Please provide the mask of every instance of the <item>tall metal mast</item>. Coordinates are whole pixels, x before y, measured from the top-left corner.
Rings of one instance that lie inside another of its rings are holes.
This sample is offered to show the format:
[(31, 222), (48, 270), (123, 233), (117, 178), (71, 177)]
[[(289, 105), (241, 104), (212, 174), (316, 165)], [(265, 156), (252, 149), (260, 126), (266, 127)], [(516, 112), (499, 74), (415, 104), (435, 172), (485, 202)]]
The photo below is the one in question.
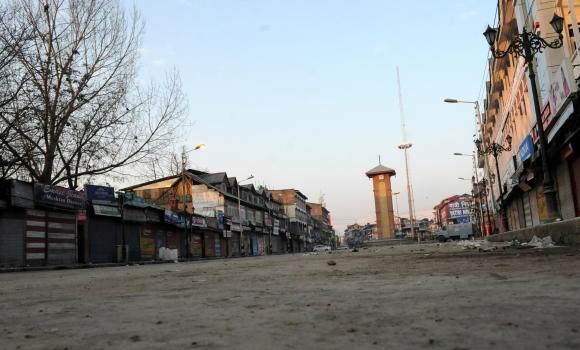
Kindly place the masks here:
[[(399, 67), (396, 67), (397, 77), (398, 93), (400, 114), (401, 120), (401, 127), (403, 138), (403, 143), (397, 147), (404, 151), (406, 174), (407, 189), (409, 212), (409, 216), (411, 228), (411, 235), (414, 236), (415, 232), (414, 226), (415, 218), (415, 212), (414, 205), (413, 192), (410, 177), (409, 160), (409, 156), (408, 152), (412, 145), (412, 144), (407, 142), (407, 138), (405, 126), (405, 122), (402, 96), (400, 80)], [(419, 243), (421, 242), (421, 238), (418, 232), (417, 237)]]

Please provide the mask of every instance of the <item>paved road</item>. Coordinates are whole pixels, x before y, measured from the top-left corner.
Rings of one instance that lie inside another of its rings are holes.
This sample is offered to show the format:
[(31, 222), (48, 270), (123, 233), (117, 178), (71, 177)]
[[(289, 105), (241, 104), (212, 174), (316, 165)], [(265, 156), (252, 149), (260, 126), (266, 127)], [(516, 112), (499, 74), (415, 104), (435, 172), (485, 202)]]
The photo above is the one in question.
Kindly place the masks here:
[[(348, 252), (314, 256), (292, 255), (171, 264), (80, 270), (66, 270), (0, 274), (0, 349), (97, 349), (112, 348), (135, 349), (147, 348), (162, 349), (462, 349), (580, 349), (580, 251), (576, 248), (536, 250), (505, 250), (489, 253), (461, 249), (454, 244), (371, 248), (356, 253)], [(333, 266), (326, 264), (331, 259), (337, 263)]]

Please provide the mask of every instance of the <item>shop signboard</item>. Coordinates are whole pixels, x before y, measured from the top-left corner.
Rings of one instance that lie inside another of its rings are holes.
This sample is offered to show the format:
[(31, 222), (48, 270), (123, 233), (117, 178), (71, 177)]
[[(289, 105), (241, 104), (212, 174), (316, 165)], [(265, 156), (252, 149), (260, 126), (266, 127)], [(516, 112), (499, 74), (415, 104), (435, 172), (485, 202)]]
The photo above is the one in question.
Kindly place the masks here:
[[(564, 59), (552, 76), (552, 81), (550, 85), (550, 89), (547, 103), (545, 104), (541, 114), (542, 124), (545, 132), (549, 132), (550, 128), (554, 127), (554, 122), (558, 119), (560, 119), (560, 126), (556, 126), (558, 129), (571, 114), (571, 111), (569, 113), (564, 113), (564, 107), (568, 101), (572, 93), (576, 92), (577, 90), (576, 84), (573, 83), (573, 71), (569, 59)], [(537, 143), (538, 139), (537, 125), (534, 125), (532, 132), (533, 143)], [(571, 110), (572, 108), (568, 107)]]
[(156, 209), (150, 208), (144, 208), (144, 210), (147, 222), (151, 222), (158, 223), (162, 222), (162, 217), (161, 219), (160, 211)]
[(570, 80), (573, 75), (573, 71), (569, 59), (564, 59), (552, 76), (553, 80), (550, 85), (549, 98), (550, 107), (554, 114), (559, 114), (563, 105), (574, 90), (576, 90), (575, 84), (571, 84)]
[(471, 206), (469, 201), (461, 199), (453, 202), (448, 203), (448, 219), (452, 220), (456, 223), (465, 223), (470, 222), (470, 217), (471, 213), (470, 206)]
[(170, 224), (183, 226), (183, 216), (180, 216), (179, 214), (167, 209), (165, 209), (164, 214), (164, 222)]
[(224, 223), (225, 219), (224, 212), (220, 210), (218, 210), (216, 214), (217, 224), (218, 222), (218, 228), (219, 230), (223, 230), (224, 228)]
[(116, 201), (114, 192), (114, 188), (105, 186), (85, 185), (84, 188), (86, 197), (89, 202), (96, 204), (101, 204), (108, 205), (106, 204), (112, 205), (111, 204), (115, 205)]
[(87, 214), (86, 210), (82, 209), (77, 212), (77, 221), (80, 222), (85, 222), (87, 219)]
[(73, 210), (81, 209), (85, 207), (85, 197), (83, 193), (58, 186), (39, 183), (34, 183), (34, 198), (36, 203), (44, 206), (51, 207)]
[(527, 135), (522, 142), (519, 147), (518, 152), (518, 157), (521, 163), (530, 158), (533, 154), (534, 150), (534, 146), (533, 142), (532, 137), (531, 135)]
[(116, 217), (121, 217), (121, 213), (118, 207), (114, 206), (101, 205), (93, 204), (93, 207), (95, 215), (103, 216)]
[(241, 227), (239, 223), (234, 223), (230, 224), (230, 230), (233, 231), (239, 232), (241, 231)]
[(208, 226), (204, 217), (194, 216), (192, 218), (192, 226), (204, 228)]

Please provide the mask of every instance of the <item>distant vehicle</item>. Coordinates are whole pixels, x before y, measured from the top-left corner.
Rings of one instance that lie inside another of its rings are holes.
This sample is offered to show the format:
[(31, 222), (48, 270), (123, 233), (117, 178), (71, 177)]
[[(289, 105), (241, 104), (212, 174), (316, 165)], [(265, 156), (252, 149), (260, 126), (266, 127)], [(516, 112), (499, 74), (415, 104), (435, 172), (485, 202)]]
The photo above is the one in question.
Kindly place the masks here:
[(452, 240), (471, 239), (474, 235), (474, 229), (472, 223), (463, 223), (461, 224), (455, 224), (444, 226), (441, 230), (437, 232), (435, 237), (439, 242), (443, 242)]
[(327, 245), (315, 245), (313, 249), (314, 252), (329, 252), (331, 251), (331, 247)]

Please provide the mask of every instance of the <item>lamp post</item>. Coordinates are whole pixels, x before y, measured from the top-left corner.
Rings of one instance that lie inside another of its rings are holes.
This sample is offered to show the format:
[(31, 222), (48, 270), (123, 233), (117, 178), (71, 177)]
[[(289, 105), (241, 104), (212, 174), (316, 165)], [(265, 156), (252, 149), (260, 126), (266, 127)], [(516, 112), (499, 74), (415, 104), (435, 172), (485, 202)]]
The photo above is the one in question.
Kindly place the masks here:
[(240, 254), (241, 256), (245, 255), (244, 249), (243, 238), (243, 226), (241, 214), (241, 198), (240, 187), (240, 183), (253, 179), (254, 177), (255, 176), (251, 175), (249, 177), (238, 182), (237, 183), (238, 208), (238, 213), (240, 228), (240, 245), (239, 243), (240, 250)]
[[(411, 236), (413, 237), (415, 233), (414, 226), (414, 208), (413, 197), (412, 186), (410, 182), (410, 178), (408, 160), (407, 150), (412, 147), (412, 143), (404, 143), (397, 146), (399, 149), (404, 150), (405, 154), (405, 164), (406, 172), (407, 186), (407, 190), (409, 210), (409, 214), (411, 226)], [(419, 232), (417, 235), (417, 240), (420, 245), (421, 242), (421, 237)]]
[(523, 58), (528, 67), (528, 74), (532, 91), (537, 131), (539, 140), (540, 148), (541, 161), (543, 173), (543, 193), (546, 201), (547, 215), (546, 221), (551, 222), (561, 219), (557, 201), (557, 192), (549, 166), (548, 155), (547, 157), (548, 143), (541, 116), (539, 97), (536, 84), (536, 78), (532, 62), (534, 58), (535, 54), (542, 52), (545, 48), (557, 49), (563, 46), (562, 33), (564, 23), (564, 19), (555, 13), (550, 24), (559, 37), (550, 42), (532, 32), (528, 32), (524, 27), (521, 34), (515, 35), (506, 50), (496, 50), (494, 47), (498, 33), (498, 29), (488, 26), (486, 30), (483, 34), (490, 46), (490, 50), (494, 58), (502, 58), (508, 54), (512, 54)]
[(477, 207), (475, 204), (475, 191), (476, 182), (475, 177), (470, 178), (458, 177), (459, 180), (468, 181), (472, 182), (472, 189), (471, 193), (472, 195), (473, 203), (471, 207), (471, 216), (475, 218), (477, 226), (479, 227), (482, 238), (484, 235), (484, 229), (483, 231), (484, 224), (484, 220), (483, 213), (481, 205), (481, 198), (479, 198), (479, 212)]
[[(182, 150), (181, 157), (181, 170), (182, 190), (183, 188), (182, 194), (182, 198), (184, 221), (183, 223), (184, 227), (184, 234), (186, 238), (186, 242), (189, 242), (187, 222), (186, 218), (187, 214), (186, 205), (186, 189), (185, 182), (187, 181), (187, 177), (185, 174), (186, 158), (186, 154), (198, 150), (202, 150), (206, 148), (205, 144), (201, 143), (196, 145), (193, 149), (189, 150)], [(188, 249), (186, 256), (190, 256), (191, 249)], [(192, 220), (190, 220), (190, 231), (192, 227)], [(192, 213), (193, 211), (193, 204), (192, 206)]]
[(478, 185), (479, 187), (479, 191), (481, 195), (485, 200), (487, 219), (486, 233), (489, 235), (491, 231), (491, 229), (490, 222), (491, 224), (490, 209), (488, 199), (487, 183), (487, 179), (484, 177), (481, 181), (480, 185)]
[[(476, 183), (478, 187), (479, 185), (479, 177), (477, 169), (476, 158), (474, 153), (470, 154), (466, 154), (458, 152), (456, 152), (452, 155), (459, 156), (467, 156), (472, 158), (473, 164), (474, 177), (472, 180), (473, 188), (475, 191), (475, 185)], [(489, 235), (485, 222), (484, 218), (482, 204), (483, 206), (483, 201), (481, 197), (481, 191), (478, 190), (479, 204), (479, 212), (483, 228), (480, 225), (480, 227), (482, 235), (483, 236), (485, 230), (485, 236)]]
[[(460, 103), (473, 104), (476, 112), (476, 122), (479, 126), (479, 133), (480, 137), (483, 141), (483, 147), (487, 147), (485, 143), (484, 130), (484, 125), (483, 120), (480, 109), (479, 101), (465, 101), (452, 98), (446, 98), (443, 102), (450, 103)], [(490, 168), (488, 162), (488, 158), (484, 156), (484, 168), (483, 181), (485, 181), (486, 173), (487, 171), (487, 175), (490, 179), (493, 174), (490, 174)], [(488, 223), (491, 222), (490, 218), (488, 200), (486, 195), (486, 205), (488, 213)], [(491, 191), (491, 196), (492, 204), (496, 202), (494, 193), (495, 192)], [(490, 228), (487, 228), (487, 234), (489, 235)], [(495, 211), (495, 204), (494, 209)]]
[(395, 197), (396, 207), (396, 215), (398, 219), (398, 223), (400, 232), (402, 232), (401, 221), (401, 219), (399, 215), (398, 198), (398, 194), (399, 196), (400, 192), (394, 192), (391, 194)]
[(491, 143), (488, 147), (482, 147), (482, 141), (478, 139), (475, 141), (479, 156), (480, 155), (492, 155), (495, 161), (496, 173), (498, 187), (499, 191), (500, 207), (501, 212), (500, 216), (500, 220), (502, 227), (502, 231), (508, 230), (507, 219), (507, 209), (504, 204), (503, 191), (499, 169), (498, 157), (502, 152), (507, 151), (511, 151), (512, 147), (512, 138), (509, 134), (506, 138), (508, 145), (507, 147), (502, 146), (502, 145), (495, 142)]

